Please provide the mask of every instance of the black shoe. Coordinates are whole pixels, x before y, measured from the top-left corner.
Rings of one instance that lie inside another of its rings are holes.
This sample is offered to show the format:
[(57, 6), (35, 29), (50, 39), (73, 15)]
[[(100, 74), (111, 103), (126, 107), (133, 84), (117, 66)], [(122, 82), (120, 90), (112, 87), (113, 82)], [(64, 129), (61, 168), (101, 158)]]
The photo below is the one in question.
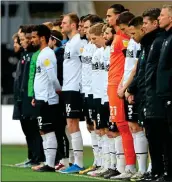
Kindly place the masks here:
[(154, 174), (150, 174), (150, 175), (140, 180), (140, 182), (147, 182), (152, 181), (150, 182), (155, 181), (157, 180), (157, 179), (161, 177), (162, 176), (158, 174), (152, 175)]
[(105, 175), (104, 174), (104, 179), (109, 179), (113, 176), (116, 176), (121, 174), (117, 169), (113, 170), (114, 169), (109, 169), (109, 173)]
[(171, 177), (167, 175), (163, 175), (157, 179), (151, 182), (172, 182), (172, 177)]
[(42, 167), (37, 170), (34, 171), (41, 172), (55, 172), (55, 168), (53, 168), (47, 165), (46, 165)]

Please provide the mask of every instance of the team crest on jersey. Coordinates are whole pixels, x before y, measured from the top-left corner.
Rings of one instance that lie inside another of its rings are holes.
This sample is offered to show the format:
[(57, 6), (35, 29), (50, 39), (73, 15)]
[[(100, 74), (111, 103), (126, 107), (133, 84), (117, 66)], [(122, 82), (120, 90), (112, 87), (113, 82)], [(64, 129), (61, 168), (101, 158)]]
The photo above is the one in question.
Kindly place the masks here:
[(80, 49), (80, 53), (83, 53), (84, 49), (82, 46)]
[(128, 46), (129, 41), (127, 40), (123, 40), (122, 43), (123, 41), (123, 46), (125, 47), (129, 47)]
[(48, 67), (50, 65), (50, 61), (51, 60), (47, 59), (46, 60), (45, 59), (43, 63), (44, 65), (44, 66)]

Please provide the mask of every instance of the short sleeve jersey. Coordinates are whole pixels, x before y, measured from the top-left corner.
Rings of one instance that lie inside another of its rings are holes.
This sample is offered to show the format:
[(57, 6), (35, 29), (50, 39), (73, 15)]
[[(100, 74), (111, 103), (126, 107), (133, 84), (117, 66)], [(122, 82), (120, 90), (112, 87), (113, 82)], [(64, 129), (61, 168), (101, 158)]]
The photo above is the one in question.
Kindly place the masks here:
[(36, 64), (36, 73), (34, 83), (34, 85), (35, 99), (40, 100), (44, 100), (46, 103), (48, 100), (49, 105), (56, 104), (58, 103), (58, 95), (56, 94), (54, 86), (50, 83), (47, 72), (48, 71), (50, 70), (55, 72), (55, 75), (57, 75), (57, 62), (55, 54), (53, 50), (48, 47), (46, 47), (39, 53)]
[(92, 59), (93, 55), (96, 50), (97, 49), (95, 45), (90, 42), (84, 46), (81, 57), (82, 65), (82, 93), (85, 93), (86, 98), (89, 95), (87, 94), (92, 94), (91, 84), (92, 80)]
[(129, 41), (126, 53), (125, 63), (124, 70), (123, 85), (126, 83), (135, 65), (137, 60), (138, 60), (138, 55), (139, 55), (138, 53), (140, 52), (140, 48), (141, 48), (139, 43), (135, 42), (134, 39), (130, 39), (130, 41)]
[(70, 40), (66, 43), (64, 55), (63, 70), (63, 84), (62, 91), (80, 91), (81, 77), (81, 60), (80, 55), (81, 57), (82, 48), (83, 44), (79, 34), (77, 32), (77, 34), (73, 36), (71, 40)]

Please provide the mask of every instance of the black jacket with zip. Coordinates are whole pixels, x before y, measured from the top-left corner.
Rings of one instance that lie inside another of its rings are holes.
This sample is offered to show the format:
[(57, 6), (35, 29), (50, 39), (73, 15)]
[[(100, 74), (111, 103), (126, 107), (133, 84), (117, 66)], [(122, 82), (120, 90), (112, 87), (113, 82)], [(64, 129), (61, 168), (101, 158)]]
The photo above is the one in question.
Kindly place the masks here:
[(168, 101), (172, 101), (172, 28), (165, 32), (166, 39), (163, 43), (161, 52), (160, 57), (160, 58), (157, 71), (157, 94), (164, 100)]
[(147, 60), (146, 68), (145, 72), (146, 96), (145, 106), (146, 110), (145, 115), (146, 119), (161, 119), (165, 118), (165, 110), (161, 99), (157, 96), (156, 92), (157, 84), (156, 86), (157, 69), (159, 61), (160, 55), (160, 53), (165, 36), (164, 31), (159, 31), (161, 32), (157, 33), (157, 36), (151, 46)]
[(152, 44), (160, 30), (159, 29), (155, 29), (155, 30), (149, 33), (148, 33), (142, 38), (141, 43), (141, 52), (139, 57), (138, 62), (136, 73), (136, 74), (132, 82), (128, 88), (129, 93), (133, 94), (135, 97), (135, 101), (138, 106), (138, 118), (141, 122), (142, 121), (145, 119), (144, 115), (145, 101), (146, 95), (145, 97), (146, 92), (145, 83), (145, 72), (147, 61), (148, 55)]
[[(29, 73), (30, 63), (33, 52), (30, 50), (26, 51), (24, 51), (21, 56), (21, 58), (18, 63), (16, 73), (16, 77), (14, 83), (14, 99), (15, 103), (13, 115), (13, 119), (18, 120), (18, 119), (29, 118), (31, 119), (36, 117), (35, 108), (31, 105), (32, 97), (28, 97), (28, 85)], [(18, 112), (16, 111), (17, 109), (18, 111)]]

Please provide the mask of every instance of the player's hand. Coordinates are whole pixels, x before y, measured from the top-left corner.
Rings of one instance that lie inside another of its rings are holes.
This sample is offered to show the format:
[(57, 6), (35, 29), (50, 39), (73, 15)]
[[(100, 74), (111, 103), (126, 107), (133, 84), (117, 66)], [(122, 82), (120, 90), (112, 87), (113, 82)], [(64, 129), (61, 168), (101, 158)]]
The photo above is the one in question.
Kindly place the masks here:
[(127, 101), (128, 99), (128, 98), (131, 94), (126, 90), (125, 93), (125, 97)]
[(127, 100), (128, 100), (129, 105), (130, 104), (134, 104), (135, 103), (134, 100), (134, 95), (130, 95)]
[(61, 90), (56, 90), (56, 93), (59, 95), (61, 92)]
[(35, 99), (32, 99), (31, 105), (34, 107), (35, 107)]
[(119, 86), (117, 92), (119, 98), (123, 98), (125, 94), (125, 91), (123, 87)]

